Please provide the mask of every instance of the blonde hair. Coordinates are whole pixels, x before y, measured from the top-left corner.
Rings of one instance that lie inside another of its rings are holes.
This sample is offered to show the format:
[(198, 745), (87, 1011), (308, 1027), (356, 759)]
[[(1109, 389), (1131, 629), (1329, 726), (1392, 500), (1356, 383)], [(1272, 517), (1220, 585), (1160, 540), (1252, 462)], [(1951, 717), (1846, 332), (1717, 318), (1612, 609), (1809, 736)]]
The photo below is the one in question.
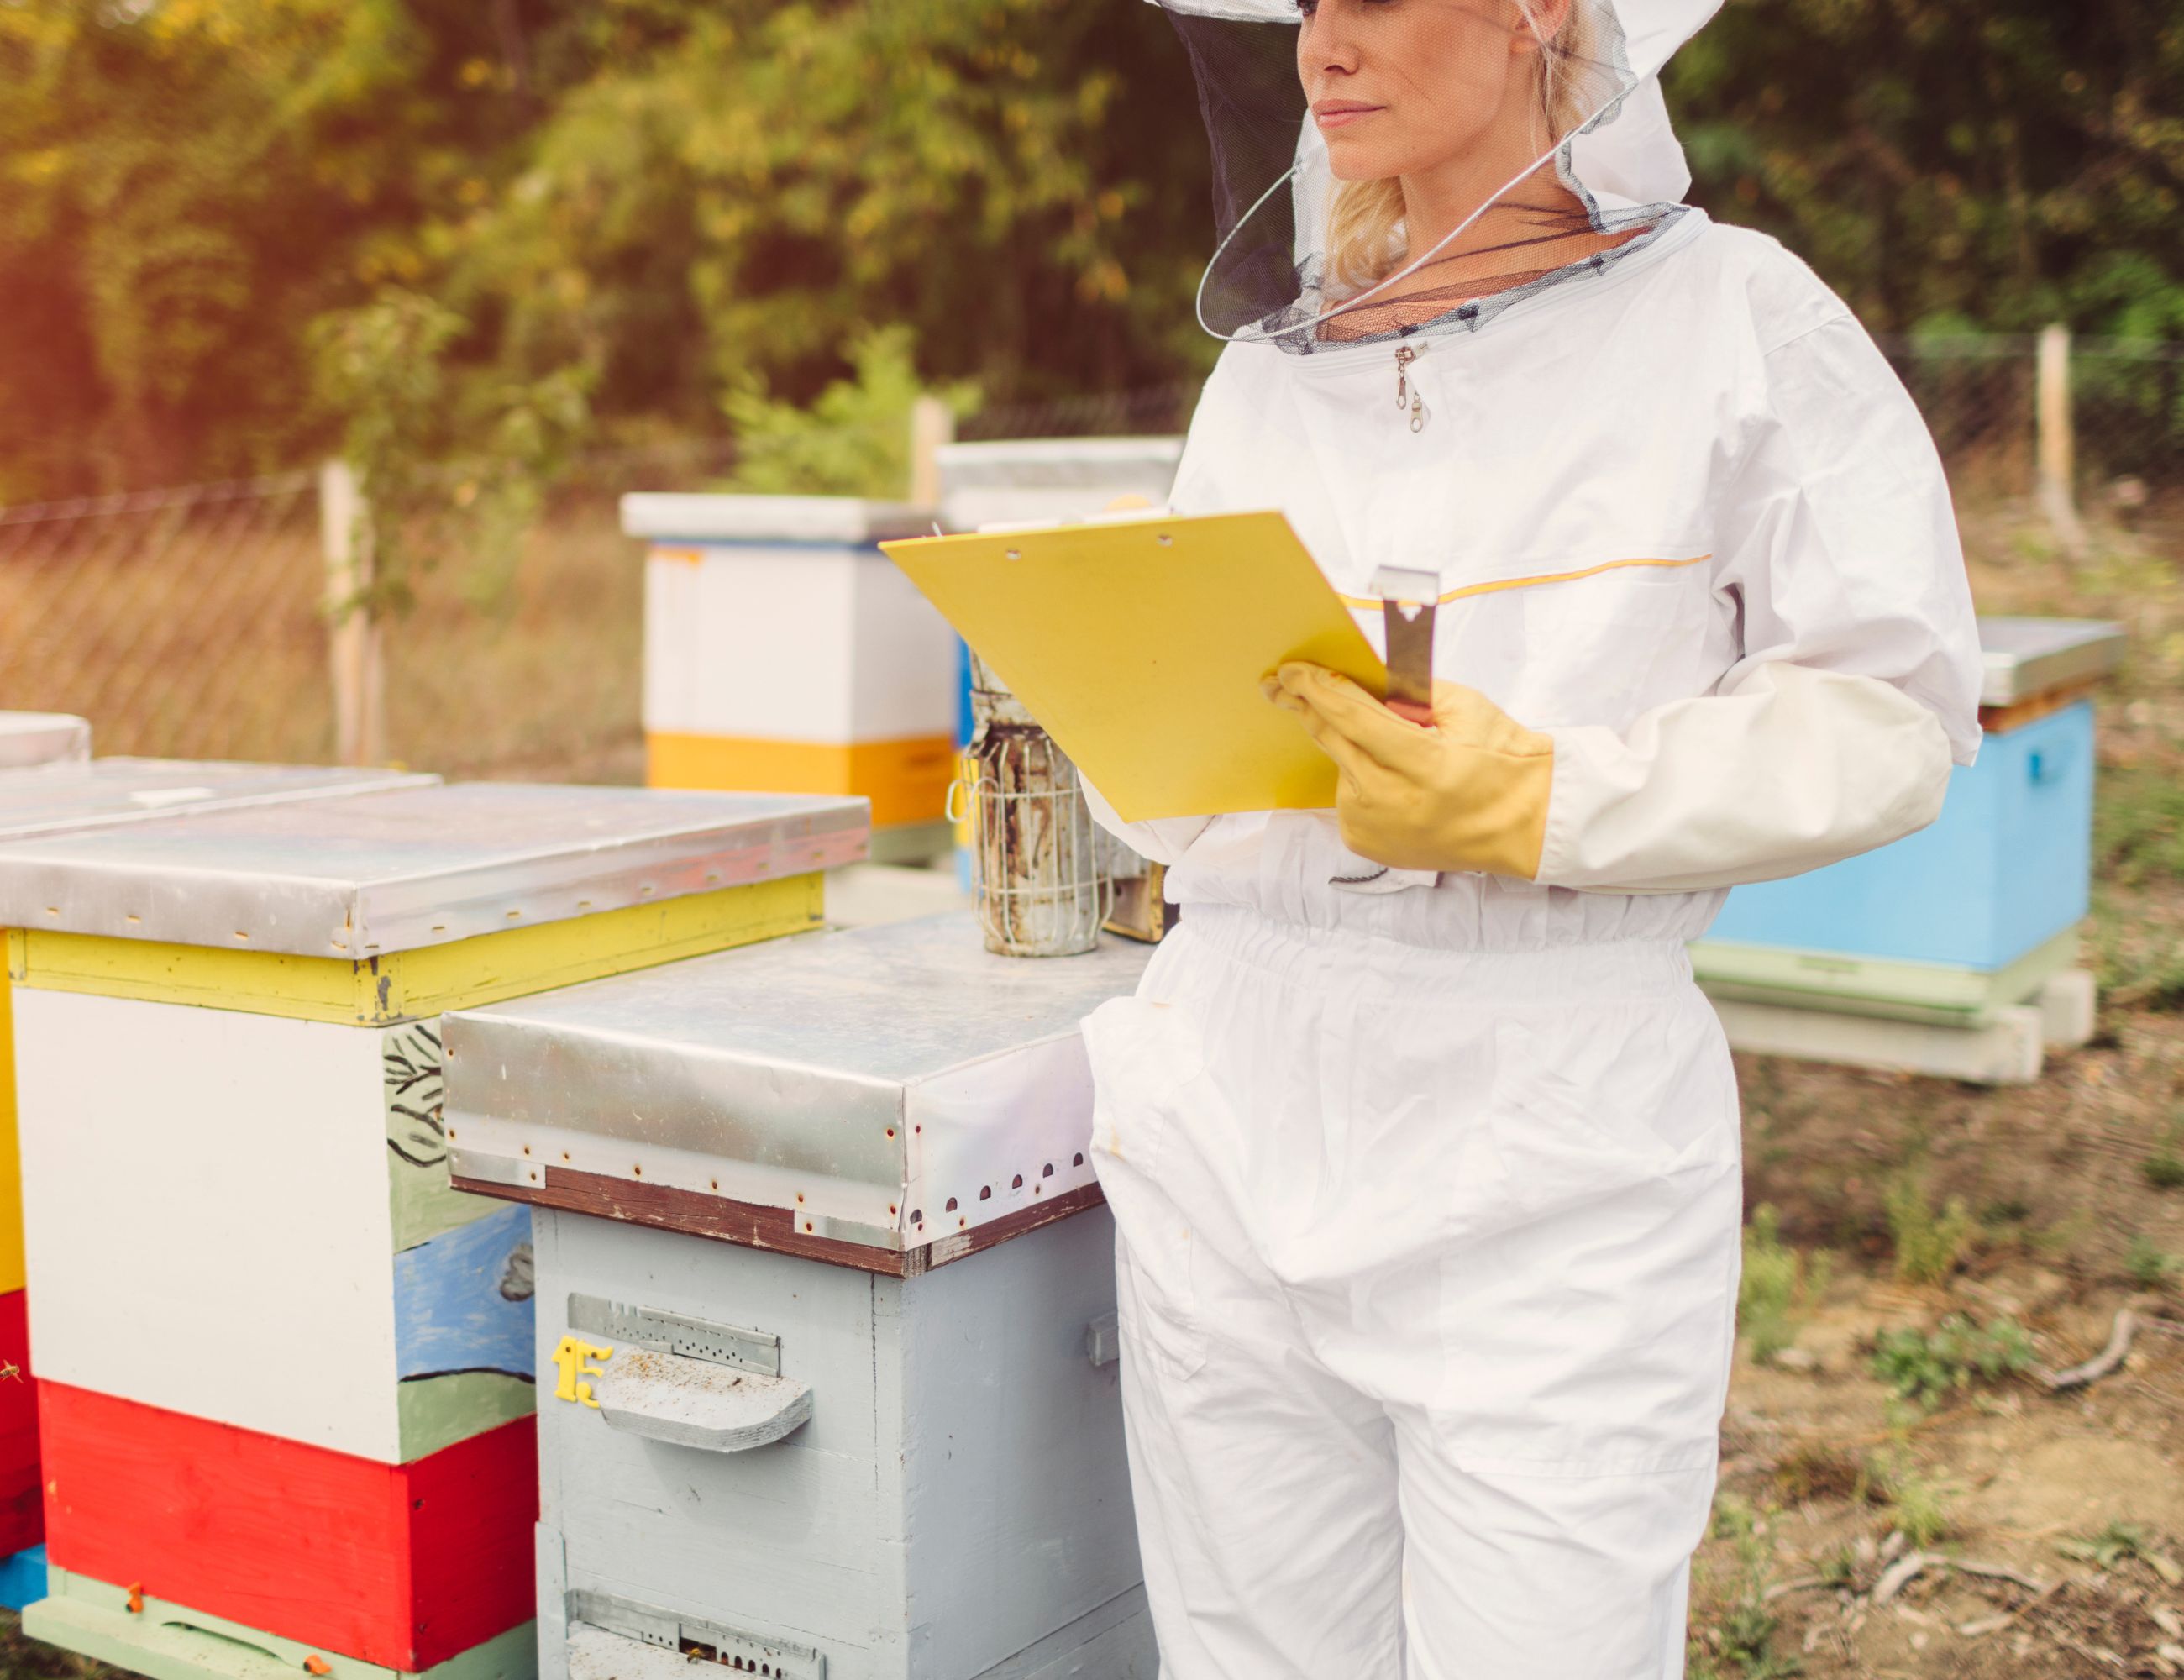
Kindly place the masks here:
[[(1399, 177), (1341, 183), (1329, 210), (1325, 283), (1329, 290), (1347, 296), (1367, 289), (1391, 275), (1409, 256), (1403, 225), (1404, 204)], [(1537, 149), (1543, 153), (1565, 139), (1592, 114), (1593, 92), (1585, 70), (1600, 61), (1602, 31), (1594, 0), (1573, 0), (1561, 27), (1539, 53), (1539, 97), (1535, 115), (1540, 128)], [(1513, 0), (1527, 26), (1538, 32), (1537, 0)]]

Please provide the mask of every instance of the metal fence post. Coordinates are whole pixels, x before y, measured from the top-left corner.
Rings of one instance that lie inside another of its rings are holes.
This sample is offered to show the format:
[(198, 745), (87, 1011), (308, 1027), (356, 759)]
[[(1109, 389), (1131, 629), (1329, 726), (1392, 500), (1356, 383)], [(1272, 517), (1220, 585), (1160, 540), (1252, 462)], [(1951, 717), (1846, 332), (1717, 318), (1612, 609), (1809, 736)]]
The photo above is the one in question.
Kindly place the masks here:
[(2075, 493), (2075, 458), (2071, 376), (2072, 336), (2067, 325), (2052, 325), (2041, 332), (2038, 345), (2036, 419), (2037, 437), (2037, 498), (2042, 511), (2070, 555), (2081, 556), (2086, 548), (2086, 534), (2076, 507)]
[(369, 512), (353, 470), (346, 462), (331, 460), (322, 464), (320, 474), (320, 520), (325, 562), (325, 606), (330, 623), (330, 672), (332, 682), (337, 761), (345, 765), (375, 765), (385, 759), (383, 667), (381, 630), (366, 598), (372, 581), (372, 541)]
[(954, 414), (945, 401), (935, 397), (921, 397), (914, 400), (911, 415), (911, 469), (908, 499), (913, 505), (937, 508), (940, 499), (939, 449), (954, 440), (955, 425)]

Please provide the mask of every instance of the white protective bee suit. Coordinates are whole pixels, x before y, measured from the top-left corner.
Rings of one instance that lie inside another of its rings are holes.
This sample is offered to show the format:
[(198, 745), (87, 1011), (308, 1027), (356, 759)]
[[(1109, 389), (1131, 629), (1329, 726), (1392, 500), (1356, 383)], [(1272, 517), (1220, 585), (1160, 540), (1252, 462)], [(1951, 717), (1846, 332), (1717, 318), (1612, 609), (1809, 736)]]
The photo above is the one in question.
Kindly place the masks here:
[[(1708, 1520), (1734, 1331), (1741, 1218), (1738, 1106), (1730, 1054), (1685, 955), (1734, 883), (1796, 873), (1891, 841), (1927, 823), (1978, 742), (1976, 632), (1942, 469), (1915, 408), (1846, 306), (1776, 242), (1676, 205), (1689, 181), (1652, 75), (1715, 0), (1613, 0), (1625, 97), (1557, 160), (1597, 219), (1625, 206), (1640, 233), (1608, 259), (1538, 277), (1413, 332), (1280, 343), (1238, 321), (1193, 421), (1172, 501), (1179, 513), (1281, 509), (1378, 643), (1377, 567), (1439, 571), (1435, 666), (1552, 743), (1552, 784), (1535, 877), (1386, 868), (1346, 848), (1334, 813), (1276, 813), (1125, 825), (1094, 794), (1101, 821), (1168, 871), (1181, 917), (1134, 998), (1107, 1004), (1085, 1024), (1097, 1088), (1095, 1157), (1119, 1228), (1123, 1388), (1140, 1537), (1166, 1680), (1656, 1680), (1683, 1672), (1688, 1561)], [(1293, 189), (1300, 258), (1326, 192), (1307, 138)]]

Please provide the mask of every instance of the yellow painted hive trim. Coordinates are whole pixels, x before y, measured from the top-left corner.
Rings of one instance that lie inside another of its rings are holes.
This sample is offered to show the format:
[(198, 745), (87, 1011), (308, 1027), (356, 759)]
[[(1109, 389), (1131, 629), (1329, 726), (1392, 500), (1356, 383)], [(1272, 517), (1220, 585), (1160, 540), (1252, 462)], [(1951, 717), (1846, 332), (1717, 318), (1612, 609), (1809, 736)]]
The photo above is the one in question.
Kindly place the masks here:
[(376, 1026), (503, 1000), (815, 928), (823, 921), (823, 876), (804, 874), (489, 934), (359, 962), (31, 930), (8, 932), (8, 969), (16, 983), (36, 988), (209, 1007), (345, 1025)]
[(762, 791), (777, 793), (858, 795), (870, 799), (874, 826), (944, 821), (948, 786), (956, 773), (957, 749), (951, 735), (935, 735), (838, 744), (750, 737), (654, 732), (647, 733), (648, 785), (659, 788)]
[(11, 983), (6, 973), (0, 971), (0, 1295), (24, 1288), (26, 1277), (24, 1246), (12, 1031)]
[[(1581, 581), (1616, 570), (1641, 568), (1679, 569), (1698, 565), (1713, 558), (1709, 554), (1683, 559), (1646, 558), (1618, 559), (1571, 571), (1488, 581), (1461, 587), (1438, 596), (1435, 604), (1446, 604), (1457, 600), (1518, 589)], [(1380, 598), (1343, 595), (1342, 601), (1352, 609), (1374, 609), (1384, 605)]]

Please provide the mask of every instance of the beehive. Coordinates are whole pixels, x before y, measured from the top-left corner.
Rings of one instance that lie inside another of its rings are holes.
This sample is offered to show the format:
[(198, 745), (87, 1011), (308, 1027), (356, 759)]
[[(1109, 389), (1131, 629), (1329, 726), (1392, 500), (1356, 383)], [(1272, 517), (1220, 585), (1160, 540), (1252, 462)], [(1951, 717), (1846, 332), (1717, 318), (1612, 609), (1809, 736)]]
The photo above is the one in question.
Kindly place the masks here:
[(1078, 1021), (1136, 982), (1148, 953), (1120, 942), (1080, 958), (1034, 963), (988, 955), (972, 917), (959, 915), (797, 939), (448, 1017), (449, 1138), (457, 1183), (531, 1204), (536, 1218), (540, 1392), (539, 1666), (549, 1680), (666, 1680), (699, 1661), (801, 1680), (967, 1680), (988, 1674), (1150, 1680), (1156, 1668), (1129, 1499), (1115, 1357), (1113, 1229), (1088, 1161), (1091, 1089)]
[(839, 498), (640, 494), (622, 498), (623, 530), (646, 541), (644, 715), (650, 786), (677, 788), (758, 788), (864, 796), (872, 803), (876, 857), (897, 859), (946, 850), (945, 793), (953, 775), (958, 670), (955, 633), (877, 547), (881, 540), (930, 530), (931, 510)]
[[(43, 756), (37, 767), (0, 770), (0, 842), (109, 826), (176, 812), (201, 812), (298, 799), (332, 798), (398, 787), (432, 785), (437, 778), (393, 772), (126, 759), (86, 762), (89, 730), (79, 720), (46, 715), (0, 714), (0, 758), (29, 759), (34, 742)], [(18, 1608), (43, 1594), (45, 1566), (35, 1377), (29, 1346), (16, 1127), (10, 982), (5, 963), (0, 963), (0, 1603)]]
[(1702, 980), (1794, 988), (1802, 972), (1819, 992), (1856, 982), (1855, 964), (1912, 995), (1989, 999), (1996, 976), (2019, 996), (2036, 987), (2057, 965), (2025, 963), (2050, 947), (2065, 966), (2075, 949), (2069, 937), (2089, 909), (2095, 750), (2093, 709), (2086, 690), (2120, 659), (2121, 634), (2112, 624), (1992, 618), (1981, 622), (1987, 670), (1981, 713), (1988, 732), (1976, 765), (1955, 771), (1940, 819), (1928, 829), (1882, 849), (1789, 881), (1737, 888), (1696, 957)]
[(439, 1012), (811, 928), (821, 915), (821, 871), (862, 854), (866, 811), (859, 800), (467, 785), (212, 813), (0, 846), (0, 921), (11, 923), (29, 1268), (42, 1385), (47, 1526), (54, 1593), (25, 1616), (36, 1636), (146, 1672), (237, 1677), (274, 1660), (488, 1679), (529, 1673), (535, 1473), (529, 1228), (521, 1211), (448, 1189), (440, 1104)]

